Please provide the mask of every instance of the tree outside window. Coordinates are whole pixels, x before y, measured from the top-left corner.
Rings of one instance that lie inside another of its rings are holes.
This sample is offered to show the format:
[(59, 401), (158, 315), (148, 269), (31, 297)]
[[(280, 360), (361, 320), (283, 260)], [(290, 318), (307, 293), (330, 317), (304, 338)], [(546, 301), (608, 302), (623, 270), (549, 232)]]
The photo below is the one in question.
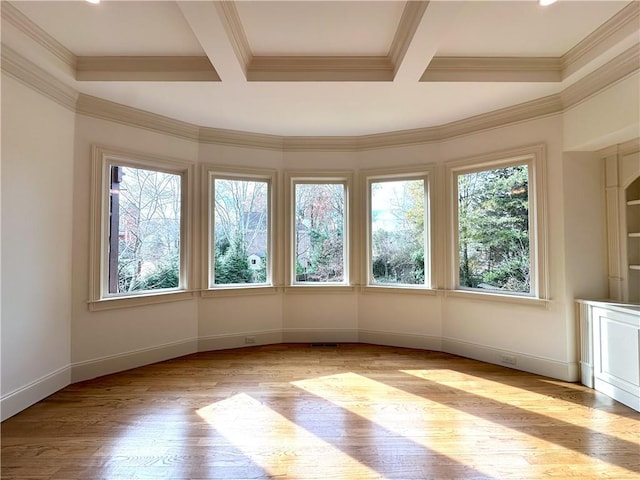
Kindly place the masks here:
[(531, 275), (529, 205), (529, 165), (518, 165), (475, 172), (457, 174), (457, 191), (458, 213), (457, 225), (458, 243), (459, 287), (466, 288), (503, 291), (510, 293), (531, 293)]
[(214, 218), (213, 245), (213, 285), (262, 284), (267, 283), (268, 277), (269, 227), (268, 223), (269, 193), (269, 185), (267, 181), (214, 178), (213, 183), (213, 214)]
[(376, 284), (411, 285), (425, 285), (425, 183), (424, 179), (414, 179), (410, 180), (384, 180), (370, 182), (370, 201), (371, 283)]
[(109, 170), (110, 174), (110, 219), (108, 256), (109, 260), (109, 293), (129, 293), (149, 290), (170, 289), (178, 288), (180, 284), (181, 200), (181, 175), (125, 166), (111, 165)]
[(340, 283), (345, 282), (346, 251), (345, 246), (345, 185), (341, 183), (295, 183), (294, 222), (295, 226), (294, 239), (295, 283)]

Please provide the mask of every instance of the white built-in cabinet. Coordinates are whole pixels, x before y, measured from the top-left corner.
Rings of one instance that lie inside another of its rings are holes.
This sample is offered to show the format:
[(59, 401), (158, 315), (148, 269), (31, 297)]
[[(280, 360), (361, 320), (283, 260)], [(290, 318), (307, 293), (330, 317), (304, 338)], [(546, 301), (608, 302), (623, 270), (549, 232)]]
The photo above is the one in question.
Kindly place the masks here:
[(578, 300), (577, 305), (580, 339), (580, 367), (582, 384), (602, 392), (635, 410), (640, 412), (640, 305), (620, 304), (603, 301)]
[(608, 270), (609, 298), (614, 301), (640, 304), (640, 141), (637, 140), (617, 147), (604, 153), (608, 248)]

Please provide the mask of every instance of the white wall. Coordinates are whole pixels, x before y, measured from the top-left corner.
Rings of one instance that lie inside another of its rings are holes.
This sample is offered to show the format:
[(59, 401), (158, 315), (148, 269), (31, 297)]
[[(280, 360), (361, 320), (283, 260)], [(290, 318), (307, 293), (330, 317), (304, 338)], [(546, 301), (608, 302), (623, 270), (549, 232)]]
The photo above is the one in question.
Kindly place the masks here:
[(606, 88), (596, 95), (590, 97), (567, 110), (564, 114), (564, 137), (563, 142), (565, 151), (592, 151), (628, 141), (640, 136), (640, 72), (637, 72)]
[(44, 97), (7, 76), (2, 75), (2, 348), (1, 387), (3, 419), (69, 384), (71, 301), (71, 254), (72, 222), (74, 113)]
[(180, 159), (197, 163), (199, 143), (82, 115), (77, 115), (75, 135), (75, 153), (73, 163), (73, 211), (74, 217), (73, 240), (73, 294), (71, 336), (71, 359), (75, 381), (197, 351), (198, 323), (198, 303), (196, 299), (154, 305), (95, 312), (89, 312), (89, 241), (92, 145), (96, 144), (129, 151)]

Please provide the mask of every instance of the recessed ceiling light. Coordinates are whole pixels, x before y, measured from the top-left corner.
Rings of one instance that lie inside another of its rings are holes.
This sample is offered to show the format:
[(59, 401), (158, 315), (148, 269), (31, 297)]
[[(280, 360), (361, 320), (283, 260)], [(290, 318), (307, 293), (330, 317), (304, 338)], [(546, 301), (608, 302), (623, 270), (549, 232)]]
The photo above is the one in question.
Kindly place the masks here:
[(89, 3), (94, 4), (99, 4), (100, 2), (100, 0), (85, 0)]
[(556, 2), (558, 0), (539, 0), (539, 4), (542, 6), (548, 6)]

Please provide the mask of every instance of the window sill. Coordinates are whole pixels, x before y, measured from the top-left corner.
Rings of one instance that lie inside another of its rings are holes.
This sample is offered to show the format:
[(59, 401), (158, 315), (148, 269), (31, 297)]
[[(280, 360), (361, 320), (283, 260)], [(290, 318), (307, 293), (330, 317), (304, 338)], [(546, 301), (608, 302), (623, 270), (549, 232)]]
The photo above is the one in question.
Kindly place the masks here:
[(356, 287), (351, 285), (333, 285), (324, 283), (326, 284), (308, 285), (293, 285), (285, 287), (285, 293), (304, 294), (316, 294), (339, 293), (350, 293), (355, 291)]
[(461, 290), (445, 290), (445, 297), (461, 298), (464, 299), (506, 303), (548, 308), (551, 300), (534, 297), (513, 295), (508, 295), (491, 292), (485, 292)]
[(99, 300), (89, 301), (89, 311), (100, 311), (140, 306), (150, 305), (170, 302), (188, 300), (194, 298), (194, 292), (185, 290), (175, 291), (126, 296), (122, 296), (105, 298)]
[(366, 285), (361, 287), (361, 292), (367, 294), (371, 293), (394, 294), (404, 294), (417, 295), (436, 296), (439, 292), (436, 290), (431, 288), (420, 286), (408, 286)]
[(209, 298), (241, 296), (266, 295), (278, 293), (278, 288), (272, 285), (250, 286), (237, 286), (217, 287), (204, 290), (201, 291), (201, 298)]

